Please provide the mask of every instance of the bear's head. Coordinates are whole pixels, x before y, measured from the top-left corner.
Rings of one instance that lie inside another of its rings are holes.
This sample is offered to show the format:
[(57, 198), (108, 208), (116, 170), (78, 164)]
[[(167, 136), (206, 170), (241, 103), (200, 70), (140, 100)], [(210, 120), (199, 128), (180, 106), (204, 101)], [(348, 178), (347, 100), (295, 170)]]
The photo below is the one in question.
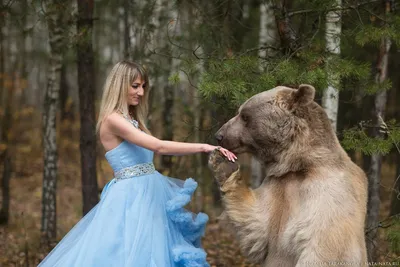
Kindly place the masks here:
[(228, 149), (237, 154), (245, 152), (249, 152), (257, 157), (264, 163), (281, 162), (285, 156), (293, 159), (297, 157), (304, 157), (304, 153), (311, 153), (313, 147), (323, 154), (338, 147), (338, 142), (326, 113), (314, 100), (315, 90), (313, 86), (309, 85), (300, 85), (298, 89), (281, 86), (255, 95), (241, 105), (236, 116), (231, 119), (221, 127), (215, 135), (220, 145)]

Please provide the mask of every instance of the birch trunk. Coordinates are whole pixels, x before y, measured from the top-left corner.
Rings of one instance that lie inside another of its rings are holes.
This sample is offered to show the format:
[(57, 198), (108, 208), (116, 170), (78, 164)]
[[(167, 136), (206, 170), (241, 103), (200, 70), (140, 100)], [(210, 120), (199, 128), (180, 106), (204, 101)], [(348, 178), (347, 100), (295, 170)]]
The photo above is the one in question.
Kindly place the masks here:
[[(337, 127), (337, 118), (339, 103), (339, 92), (336, 87), (340, 82), (339, 78), (333, 73), (329, 70), (329, 58), (327, 62), (328, 84), (328, 88), (324, 91), (322, 99), (322, 106), (327, 114), (333, 128), (336, 133)], [(326, 30), (325, 34), (326, 44), (326, 50), (334, 56), (340, 55), (340, 45), (341, 23), (341, 11), (339, 10), (334, 11), (329, 11), (326, 16)], [(340, 8), (342, 4), (341, 0), (336, 0), (336, 6), (338, 9)]]
[[(370, 229), (367, 234), (367, 243), (368, 261), (377, 261), (377, 233), (379, 221), (380, 196), (379, 192), (380, 186), (382, 158), (382, 154), (372, 154), (368, 174), (369, 188), (367, 214), (367, 229)], [(382, 134), (379, 130), (385, 118), (385, 111), (387, 99), (387, 94), (386, 90), (382, 90), (376, 93), (374, 103), (374, 114), (373, 120), (374, 126), (372, 136), (376, 138), (383, 138)], [(375, 82), (379, 84), (383, 83), (387, 78), (388, 62), (389, 52), (391, 45), (391, 41), (388, 37), (384, 37), (381, 42), (377, 66), (377, 73), (375, 77)], [(385, 1), (385, 12), (387, 15), (390, 11), (390, 1)]]
[[(262, 46), (270, 45), (274, 45), (277, 36), (277, 32), (274, 24), (275, 24), (274, 18), (273, 9), (272, 5), (269, 3), (260, 3), (260, 20), (259, 41), (259, 45)], [(258, 53), (259, 57), (264, 58), (267, 56), (270, 51), (267, 49), (260, 49)]]
[(80, 142), (81, 164), (82, 191), (83, 199), (83, 215), (89, 212), (98, 202), (98, 190), (96, 168), (96, 152), (95, 111), (94, 102), (95, 104), (95, 87), (94, 64), (94, 57), (92, 43), (93, 15), (94, 0), (77, 0), (78, 8), (78, 16), (77, 31), (80, 37), (77, 47), (78, 65), (78, 81), (79, 91), (80, 113)]
[(41, 224), (42, 240), (42, 244), (47, 244), (56, 238), (56, 189), (58, 172), (57, 167), (58, 156), (56, 138), (56, 117), (58, 102), (62, 61), (63, 38), (62, 17), (65, 11), (60, 1), (55, 0), (46, 2), (47, 22), (49, 34), (50, 54), (50, 58), (45, 97), (44, 103), (43, 124), (44, 165), (43, 180), (42, 203), (42, 219)]
[[(274, 41), (276, 33), (272, 28), (274, 23), (273, 16), (273, 12), (271, 7), (269, 3), (260, 3), (260, 19), (259, 42), (260, 47), (268, 45), (272, 45)], [(252, 188), (256, 188), (260, 186), (264, 178), (264, 169), (262, 165), (259, 160), (258, 160), (253, 156), (251, 156), (251, 184)], [(257, 52), (260, 58), (265, 58), (269, 52), (267, 49), (261, 49)], [(261, 71), (263, 71), (262, 64), (260, 66)]]

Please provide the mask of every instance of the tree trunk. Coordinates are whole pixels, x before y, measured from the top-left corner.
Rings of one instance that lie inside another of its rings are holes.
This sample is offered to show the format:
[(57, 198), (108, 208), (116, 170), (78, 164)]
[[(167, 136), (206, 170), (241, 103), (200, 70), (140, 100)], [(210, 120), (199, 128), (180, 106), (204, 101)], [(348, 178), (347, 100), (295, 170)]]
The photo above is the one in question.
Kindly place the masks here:
[[(164, 88), (164, 96), (163, 115), (164, 129), (162, 137), (163, 140), (173, 140), (173, 118), (174, 96), (174, 90), (173, 86), (166, 84)], [(164, 170), (168, 170), (168, 172), (170, 172), (172, 167), (172, 156), (167, 155), (163, 155), (161, 161), (162, 167)]]
[[(5, 63), (5, 56), (7, 52), (5, 50), (5, 46), (3, 41), (7, 36), (7, 29), (6, 25), (5, 16), (0, 16), (0, 119), (4, 120), (3, 119), (7, 104), (7, 91), (5, 87), (6, 72)], [(3, 137), (3, 126), (0, 122), (0, 139), (2, 135)], [(1, 6), (3, 9), (3, 2), (0, 2), (1, 4), (0, 8)]]
[[(173, 140), (174, 134), (173, 121), (173, 117), (174, 105), (175, 97), (176, 85), (170, 85), (168, 81), (165, 81), (164, 92), (163, 115), (164, 129), (162, 137), (163, 140)], [(171, 7), (169, 3), (167, 7), (172, 8), (171, 9), (168, 15), (171, 19), (176, 21), (171, 21), (167, 28), (165, 30), (166, 32), (161, 32), (162, 36), (165, 34), (169, 34), (173, 37), (181, 34), (180, 22), (177, 18), (179, 5)], [(179, 71), (179, 60), (170, 58), (168, 61), (169, 66), (171, 66), (170, 71), (167, 75), (171, 76), (175, 74)], [(172, 167), (172, 156), (162, 156), (161, 163), (163, 169), (170, 172)], [(169, 37), (165, 36), (164, 37), (167, 41)], [(164, 45), (168, 47), (168, 43)]]
[[(259, 42), (259, 46), (263, 46), (274, 45), (276, 37), (276, 29), (274, 29), (273, 9), (270, 3), (265, 3), (261, 2), (259, 10), (260, 10), (260, 19)], [(271, 51), (267, 49), (260, 49), (258, 53), (259, 57), (261, 58), (265, 58), (268, 54)]]
[[(390, 215), (392, 216), (398, 214), (400, 214), (400, 156), (399, 145), (397, 145), (396, 147), (395, 154), (396, 152), (395, 159), (395, 166), (397, 166), (396, 176), (394, 178), (393, 190), (392, 194), (391, 205)], [(393, 104), (396, 108), (394, 113), (393, 116), (395, 118), (400, 118), (400, 110), (398, 107), (397, 103), (400, 103), (400, 78), (397, 74), (396, 79), (397, 77), (397, 89), (395, 92), (395, 96), (393, 100)], [(390, 60), (393, 62), (397, 62), (395, 61), (399, 59), (400, 54), (396, 54), (399, 55)]]
[(393, 186), (393, 190), (391, 204), (391, 209), (390, 214), (391, 216), (395, 215), (400, 214), (400, 153), (399, 151), (396, 155), (396, 162), (397, 170), (395, 180), (395, 182)]
[[(395, 166), (397, 166), (396, 176), (394, 178), (393, 190), (391, 202), (391, 206), (390, 215), (392, 216), (398, 214), (400, 214), (400, 151), (398, 150), (399, 146), (397, 144), (396, 149), (395, 162)], [(398, 106), (395, 104), (400, 103), (400, 84), (399, 83), (397, 89), (396, 93), (396, 97), (392, 100), (394, 100), (394, 106)], [(400, 118), (400, 110), (398, 107), (396, 110), (395, 108), (395, 113), (393, 114), (395, 118)], [(397, 76), (398, 81), (400, 82), (400, 77)]]
[(124, 58), (126, 59), (130, 59), (131, 57), (131, 53), (130, 34), (130, 30), (129, 15), (133, 9), (131, 9), (130, 4), (130, 0), (124, 0), (124, 4), (123, 2), (124, 8), (123, 12), (124, 26)]
[(41, 224), (42, 240), (42, 244), (49, 245), (50, 242), (56, 238), (56, 188), (58, 172), (57, 167), (58, 156), (56, 138), (56, 115), (58, 108), (58, 102), (62, 61), (63, 38), (62, 17), (65, 11), (60, 0), (46, 2), (47, 16), (46, 15), (49, 32), (50, 57), (48, 77), (44, 103), (43, 124), (44, 165), (43, 180), (42, 205), (42, 219)]
[(275, 19), (281, 45), (288, 54), (294, 51), (299, 47), (297, 34), (293, 28), (291, 24), (292, 23), (288, 14), (287, 10), (291, 8), (292, 0), (286, 1), (281, 1), (278, 6), (275, 10)]
[[(329, 70), (329, 58), (327, 63), (328, 83), (329, 81), (328, 88), (324, 91), (322, 99), (322, 106), (327, 114), (333, 128), (336, 133), (337, 127), (337, 119), (339, 104), (339, 91), (335, 88), (340, 82), (339, 78)], [(325, 34), (326, 44), (326, 50), (330, 53), (334, 55), (340, 55), (341, 14), (340, 10), (335, 11), (329, 11), (326, 16), (326, 30)], [(336, 6), (339, 10), (342, 4), (340, 0), (336, 0)]]
[[(195, 192), (196, 196), (196, 211), (200, 211), (203, 210), (204, 202), (204, 191), (203, 193), (204, 183), (203, 174), (202, 153), (197, 153), (195, 156), (196, 179), (198, 182), (198, 187)], [(194, 132), (194, 143), (201, 143), (200, 136), (202, 125), (202, 120), (203, 116), (202, 115), (201, 102), (199, 94), (197, 89), (193, 88), (193, 100)]]
[(60, 92), (59, 96), (61, 119), (62, 121), (67, 120), (73, 120), (73, 113), (72, 109), (68, 105), (69, 92), (69, 88), (66, 73), (67, 73), (67, 69), (66, 62), (63, 62), (61, 71), (60, 84)]
[[(20, 86), (20, 89), (18, 99), (19, 100), (16, 105), (22, 108), (26, 103), (26, 92), (28, 89), (27, 85), (28, 73), (27, 68), (28, 70), (27, 61), (28, 63), (27, 43), (28, 37), (27, 22), (27, 18), (28, 14), (26, 14), (22, 16), (21, 20), (21, 24), (23, 28), (22, 33), (22, 37), (20, 42), (21, 42), (19, 50), (20, 52), (19, 62), (20, 76), (20, 81), (23, 81), (23, 86)], [(21, 1), (21, 6), (23, 10), (28, 10), (29, 6), (28, 5), (28, 1), (26, 0)], [(18, 88), (16, 88), (17, 90), (18, 92)]]
[(80, 106), (80, 141), (81, 163), (82, 188), (83, 200), (83, 215), (90, 211), (98, 202), (98, 190), (96, 170), (96, 144), (95, 121), (95, 93), (94, 58), (92, 44), (93, 14), (94, 0), (84, 0), (86, 1), (77, 0), (78, 8), (78, 16), (77, 31), (80, 36), (77, 47), (78, 65), (78, 79)]
[(0, 212), (0, 224), (8, 224), (9, 214), (10, 196), (9, 191), (9, 182), (11, 175), (11, 161), (9, 151), (8, 132), (10, 127), (11, 119), (11, 113), (10, 109), (12, 106), (10, 96), (13, 90), (8, 90), (5, 86), (5, 81), (4, 83), (5, 76), (4, 55), (5, 55), (2, 41), (4, 37), (3, 30), (4, 22), (5, 22), (3, 18), (0, 18), (0, 73), (2, 76), (0, 79), (0, 111), (5, 111), (0, 113), (0, 117), (2, 122), (0, 126), (0, 144), (4, 144), (6, 146), (3, 152), (0, 149), (0, 161), (3, 162), (3, 172), (1, 185), (2, 195), (2, 206)]
[[(272, 25), (274, 21), (270, 19), (273, 18), (273, 12), (271, 7), (269, 3), (265, 3), (261, 2), (260, 5), (260, 19), (259, 42), (260, 47), (268, 45), (272, 45), (275, 41), (275, 36), (276, 32), (270, 29), (274, 26)], [(251, 184), (252, 188), (256, 188), (260, 186), (264, 178), (264, 169), (260, 161), (253, 156), (251, 156)], [(258, 52), (258, 56), (261, 58), (266, 58), (269, 52), (271, 52), (266, 49), (260, 49)], [(262, 66), (260, 63), (260, 70), (264, 71)]]
[[(382, 155), (378, 154), (373, 154), (371, 157), (370, 167), (368, 172), (369, 192), (368, 196), (367, 219), (367, 229), (371, 229), (367, 234), (367, 243), (368, 261), (376, 261), (378, 256), (376, 252), (377, 238), (377, 234), (379, 219), (380, 195), (379, 196), (381, 172)], [(373, 120), (374, 126), (372, 134), (374, 138), (383, 138), (382, 134), (379, 130), (385, 118), (385, 110), (387, 98), (387, 93), (384, 89), (375, 94), (374, 111), (374, 115)], [(375, 77), (376, 83), (380, 84), (387, 79), (388, 58), (391, 44), (390, 38), (386, 37), (382, 39), (379, 54), (377, 65), (377, 73)], [(386, 1), (386, 15), (390, 10), (390, 1)]]
[[(11, 155), (11, 151), (10, 147), (12, 142), (10, 142), (9, 138), (9, 133), (11, 129), (12, 120), (13, 100), (14, 88), (12, 87), (10, 88), (5, 86), (3, 79), (0, 79), (1, 86), (2, 90), (2, 97), (1, 102), (4, 104), (1, 106), (5, 108), (4, 113), (1, 119), (0, 144), (5, 145), (4, 151), (0, 151), (0, 160), (3, 164), (3, 171), (1, 187), (2, 193), (2, 206), (0, 212), (0, 224), (7, 224), (9, 218), (10, 196), (10, 190), (9, 186), (12, 170)], [(3, 70), (4, 68), (3, 62), (1, 62), (0, 70)], [(3, 56), (3, 50), (0, 46), (0, 55)]]
[(3, 224), (7, 224), (9, 219), (10, 196), (10, 190), (9, 185), (12, 171), (11, 158), (8, 147), (2, 154), (0, 158), (3, 163), (3, 171), (1, 187), (2, 191), (2, 206), (0, 212), (0, 225)]

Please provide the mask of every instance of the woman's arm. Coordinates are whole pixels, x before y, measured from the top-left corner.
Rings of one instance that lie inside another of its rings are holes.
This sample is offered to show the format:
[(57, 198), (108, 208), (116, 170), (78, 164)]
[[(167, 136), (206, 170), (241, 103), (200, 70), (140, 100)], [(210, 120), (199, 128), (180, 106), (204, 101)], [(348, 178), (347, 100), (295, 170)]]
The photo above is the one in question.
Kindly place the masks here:
[(203, 152), (208, 153), (218, 148), (229, 160), (233, 161), (238, 158), (231, 152), (225, 149), (213, 145), (198, 143), (190, 143), (170, 141), (164, 141), (147, 134), (136, 128), (120, 115), (116, 113), (111, 113), (103, 123), (107, 130), (108, 130), (119, 137), (137, 145), (153, 151), (156, 153), (164, 155), (183, 155)]

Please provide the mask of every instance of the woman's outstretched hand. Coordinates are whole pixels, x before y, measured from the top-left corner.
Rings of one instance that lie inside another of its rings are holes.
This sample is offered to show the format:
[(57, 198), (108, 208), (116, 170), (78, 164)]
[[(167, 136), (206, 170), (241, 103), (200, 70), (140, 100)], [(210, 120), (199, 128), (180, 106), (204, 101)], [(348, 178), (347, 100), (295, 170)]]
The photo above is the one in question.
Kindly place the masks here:
[(220, 146), (218, 146), (208, 145), (206, 152), (209, 153), (215, 150), (219, 150), (227, 159), (233, 162), (237, 159), (237, 156), (235, 154), (228, 150)]

